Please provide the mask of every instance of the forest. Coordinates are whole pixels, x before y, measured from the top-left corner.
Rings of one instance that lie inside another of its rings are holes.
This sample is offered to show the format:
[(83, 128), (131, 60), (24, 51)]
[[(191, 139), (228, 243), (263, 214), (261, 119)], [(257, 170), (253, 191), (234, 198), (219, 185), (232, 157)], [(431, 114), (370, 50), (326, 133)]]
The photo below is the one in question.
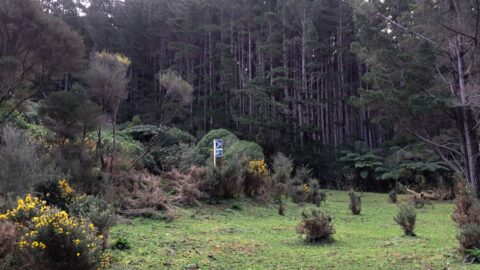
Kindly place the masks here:
[(108, 269), (480, 269), (480, 0), (0, 0), (0, 269), (79, 270)]

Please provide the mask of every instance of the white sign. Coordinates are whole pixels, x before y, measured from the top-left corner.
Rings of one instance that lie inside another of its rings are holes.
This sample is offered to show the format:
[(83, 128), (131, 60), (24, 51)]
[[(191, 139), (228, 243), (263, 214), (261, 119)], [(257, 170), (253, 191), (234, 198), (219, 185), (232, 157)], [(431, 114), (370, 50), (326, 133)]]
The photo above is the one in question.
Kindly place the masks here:
[(216, 166), (216, 158), (222, 158), (223, 156), (223, 140), (221, 139), (214, 139), (213, 145), (214, 147), (214, 166)]

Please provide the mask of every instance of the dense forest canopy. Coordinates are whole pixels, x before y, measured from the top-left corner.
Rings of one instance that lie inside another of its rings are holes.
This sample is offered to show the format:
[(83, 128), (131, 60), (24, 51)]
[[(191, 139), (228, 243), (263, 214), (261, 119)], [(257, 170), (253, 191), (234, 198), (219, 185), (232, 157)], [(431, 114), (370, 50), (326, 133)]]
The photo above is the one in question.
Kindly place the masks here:
[[(2, 30), (1, 54), (3, 123), (17, 113), (25, 112), (26, 103), (41, 101), (61, 89), (81, 95), (79, 88), (90, 89), (113, 126), (114, 146), (116, 125), (136, 117), (146, 124), (176, 126), (200, 138), (214, 128), (227, 128), (240, 138), (255, 141), (264, 148), (268, 157), (279, 150), (291, 153), (298, 162), (312, 165), (321, 178), (338, 178), (335, 149), (350, 149), (361, 140), (369, 150), (382, 147), (384, 152), (393, 146), (422, 145), (458, 175), (467, 178), (476, 188), (478, 180), (477, 99), (478, 10), (476, 1), (418, 1), (271, 0), (267, 1), (191, 0), (93, 0), (89, 1), (59, 0), (28, 1), (2, 1), (1, 21), (11, 27)], [(124, 71), (108, 76), (115, 67), (102, 68), (95, 60), (99, 52), (112, 52), (129, 59)], [(171, 89), (176, 89), (181, 101), (187, 95), (186, 106), (177, 106), (179, 99), (171, 95)], [(68, 132), (71, 123), (64, 119), (63, 133)], [(91, 63), (85, 73), (88, 55)], [(36, 32), (34, 27), (41, 27), (44, 31)], [(171, 88), (172, 83), (185, 86)]]

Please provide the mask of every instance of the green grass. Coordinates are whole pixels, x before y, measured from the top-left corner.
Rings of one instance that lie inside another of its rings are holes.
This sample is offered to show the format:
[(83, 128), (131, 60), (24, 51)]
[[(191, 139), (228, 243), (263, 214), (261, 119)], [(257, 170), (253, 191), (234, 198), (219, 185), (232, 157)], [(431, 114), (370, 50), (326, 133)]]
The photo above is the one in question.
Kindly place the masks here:
[[(138, 219), (129, 224), (116, 225), (111, 231), (111, 243), (121, 236), (127, 237), (133, 248), (126, 251), (112, 251), (119, 267), (127, 269), (185, 269), (197, 265), (202, 269), (480, 269), (480, 265), (463, 264), (457, 252), (456, 228), (451, 218), (453, 203), (438, 203), (417, 211), (416, 237), (406, 237), (399, 226), (394, 223), (393, 217), (399, 209), (396, 205), (388, 203), (386, 194), (364, 193), (362, 199), (362, 213), (358, 216), (352, 216), (348, 208), (348, 196), (347, 192), (328, 191), (327, 203), (319, 208), (334, 216), (335, 242), (331, 244), (319, 245), (305, 244), (296, 234), (296, 227), (303, 209), (311, 209), (313, 205), (299, 206), (289, 202), (286, 206), (286, 216), (279, 216), (275, 207), (244, 200), (225, 203), (217, 206), (205, 206), (195, 209), (179, 210), (181, 217), (170, 223), (157, 220)], [(232, 204), (241, 205), (241, 210), (232, 210)]]

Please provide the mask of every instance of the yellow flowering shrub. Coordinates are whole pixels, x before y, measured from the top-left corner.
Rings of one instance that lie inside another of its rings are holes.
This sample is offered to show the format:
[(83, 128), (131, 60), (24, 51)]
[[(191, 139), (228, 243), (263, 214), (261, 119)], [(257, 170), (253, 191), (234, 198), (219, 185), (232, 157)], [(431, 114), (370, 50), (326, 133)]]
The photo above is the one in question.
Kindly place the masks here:
[(247, 172), (245, 182), (245, 195), (252, 197), (263, 197), (270, 193), (271, 185), (271, 181), (269, 171), (267, 165), (263, 159), (259, 160), (252, 160), (248, 162)]
[(264, 160), (263, 159), (261, 160), (253, 160), (249, 161), (248, 166), (248, 172), (255, 175), (260, 176), (268, 176), (269, 174), (267, 166)]
[(70, 185), (66, 179), (61, 179), (57, 181), (49, 181), (37, 184), (35, 187), (35, 191), (39, 194), (40, 199), (46, 202), (48, 205), (55, 206), (63, 210), (67, 210), (67, 205), (73, 202), (76, 196), (74, 189)]
[(29, 255), (34, 261), (36, 265), (41, 265), (41, 269), (68, 269), (77, 270), (99, 269), (103, 263), (102, 240), (103, 236), (98, 236), (98, 230), (89, 220), (72, 217), (66, 211), (60, 210), (54, 207), (48, 206), (46, 202), (27, 194), (26, 198), (18, 199), (16, 208), (10, 210), (0, 216), (0, 219), (9, 221), (14, 223), (20, 234), (18, 245), (21, 252)]

